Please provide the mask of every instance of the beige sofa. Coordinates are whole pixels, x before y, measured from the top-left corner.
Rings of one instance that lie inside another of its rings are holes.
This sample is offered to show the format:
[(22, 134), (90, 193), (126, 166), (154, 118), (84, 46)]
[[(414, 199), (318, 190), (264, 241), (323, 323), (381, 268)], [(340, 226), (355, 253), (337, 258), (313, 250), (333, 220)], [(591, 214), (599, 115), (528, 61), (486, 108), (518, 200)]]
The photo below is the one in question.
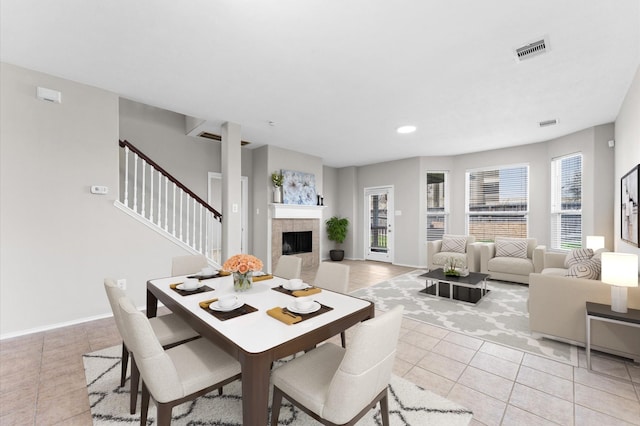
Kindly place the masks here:
[(545, 246), (537, 246), (537, 240), (534, 238), (525, 238), (527, 245), (527, 258), (507, 257), (496, 257), (496, 243), (484, 243), (480, 245), (480, 273), (489, 274), (491, 279), (515, 282), (525, 284), (529, 283), (529, 274), (535, 272), (542, 272), (544, 261)]
[(475, 237), (471, 236), (445, 234), (442, 238), (462, 238), (466, 239), (466, 249), (464, 253), (456, 252), (441, 252), (443, 240), (427, 241), (427, 267), (432, 270), (443, 267), (449, 258), (453, 258), (457, 260), (460, 266), (468, 268), (470, 272), (479, 272), (479, 243), (475, 243)]
[[(606, 304), (611, 303), (611, 287), (597, 280), (567, 277), (559, 275), (560, 271), (553, 271), (545, 269), (542, 273), (531, 273), (529, 279), (529, 323), (531, 332), (536, 336), (540, 336), (584, 346), (586, 341), (586, 330), (585, 305), (587, 301)], [(640, 329), (601, 321), (592, 321), (592, 349), (623, 356), (640, 362)], [(628, 308), (640, 309), (640, 287), (628, 289)], [(558, 263), (550, 268), (561, 269)], [(564, 264), (564, 255), (558, 255), (562, 257)]]

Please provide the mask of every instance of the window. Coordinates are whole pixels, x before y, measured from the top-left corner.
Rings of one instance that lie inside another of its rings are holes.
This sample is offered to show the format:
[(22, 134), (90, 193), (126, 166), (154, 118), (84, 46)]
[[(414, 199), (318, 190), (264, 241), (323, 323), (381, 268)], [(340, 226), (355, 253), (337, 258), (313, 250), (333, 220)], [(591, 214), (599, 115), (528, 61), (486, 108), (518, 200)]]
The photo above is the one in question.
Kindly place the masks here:
[(476, 241), (494, 241), (496, 236), (515, 237), (527, 237), (528, 215), (528, 174), (529, 169), (527, 165), (518, 165), (468, 171), (466, 175), (466, 199), (467, 233), (476, 237)]
[(582, 204), (581, 196), (582, 192), (582, 154), (579, 153), (553, 159), (551, 163), (551, 228), (550, 243), (552, 249), (567, 250), (582, 247), (582, 214), (581, 210)]
[(426, 233), (427, 241), (432, 241), (442, 239), (443, 235), (447, 232), (448, 212), (447, 188), (447, 172), (427, 172), (427, 228)]

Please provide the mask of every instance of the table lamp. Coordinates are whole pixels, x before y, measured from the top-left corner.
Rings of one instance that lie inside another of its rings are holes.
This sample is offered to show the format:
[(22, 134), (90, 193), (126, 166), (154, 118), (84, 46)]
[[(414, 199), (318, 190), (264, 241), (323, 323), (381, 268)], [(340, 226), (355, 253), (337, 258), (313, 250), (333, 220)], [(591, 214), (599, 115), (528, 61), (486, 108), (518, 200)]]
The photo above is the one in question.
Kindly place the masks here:
[(638, 256), (634, 254), (619, 253), (611, 252), (603, 252), (601, 260), (602, 267), (601, 278), (602, 283), (611, 284), (611, 309), (616, 312), (623, 313), (627, 313), (627, 287), (638, 287)]
[(605, 247), (605, 237), (603, 236), (586, 236), (586, 248), (591, 248), (594, 252), (600, 249)]

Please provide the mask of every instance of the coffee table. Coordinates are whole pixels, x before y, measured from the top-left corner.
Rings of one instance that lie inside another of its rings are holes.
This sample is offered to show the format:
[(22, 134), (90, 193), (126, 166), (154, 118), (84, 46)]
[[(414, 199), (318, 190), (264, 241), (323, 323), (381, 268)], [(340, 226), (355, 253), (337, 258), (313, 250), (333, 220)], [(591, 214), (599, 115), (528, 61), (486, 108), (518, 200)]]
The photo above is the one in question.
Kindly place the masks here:
[(487, 289), (486, 280), (490, 275), (480, 273), (470, 272), (468, 276), (446, 276), (442, 268), (439, 268), (420, 275), (420, 277), (426, 278), (426, 288), (419, 293), (440, 297), (472, 304), (479, 302), (484, 296), (491, 291)]

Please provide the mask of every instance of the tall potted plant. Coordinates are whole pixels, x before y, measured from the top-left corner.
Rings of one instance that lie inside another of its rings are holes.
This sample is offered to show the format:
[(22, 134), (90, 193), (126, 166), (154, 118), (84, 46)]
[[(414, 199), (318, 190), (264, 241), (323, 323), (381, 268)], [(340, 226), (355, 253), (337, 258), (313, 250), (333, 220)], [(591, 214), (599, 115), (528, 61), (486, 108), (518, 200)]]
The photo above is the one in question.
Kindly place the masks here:
[[(334, 216), (326, 221), (328, 239), (335, 242), (338, 247), (343, 243), (346, 238), (348, 229), (349, 221), (347, 218), (341, 218), (337, 216)], [(338, 248), (330, 250), (330, 258), (334, 261), (342, 261), (344, 257), (344, 250)]]

